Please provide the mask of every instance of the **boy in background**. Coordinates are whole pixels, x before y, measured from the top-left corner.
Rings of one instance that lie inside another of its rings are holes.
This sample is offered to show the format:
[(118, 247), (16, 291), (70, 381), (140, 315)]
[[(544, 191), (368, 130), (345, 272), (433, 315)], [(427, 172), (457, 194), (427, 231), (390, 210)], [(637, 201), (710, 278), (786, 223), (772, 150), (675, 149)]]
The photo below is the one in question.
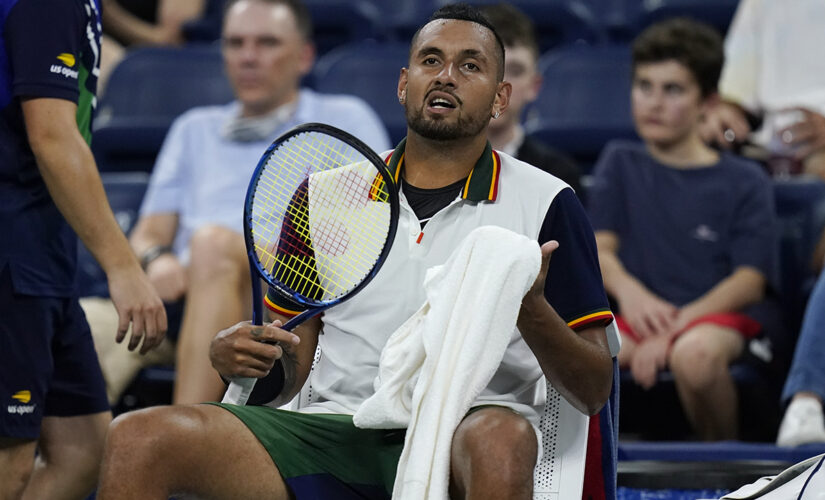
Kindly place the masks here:
[(774, 313), (763, 301), (768, 283), (776, 271), (776, 225), (770, 180), (758, 165), (708, 147), (700, 137), (699, 125), (704, 113), (718, 101), (717, 84), (724, 58), (721, 37), (709, 27), (686, 19), (674, 19), (652, 26), (639, 35), (633, 45), (632, 109), (636, 130), (644, 143), (614, 142), (605, 149), (595, 169), (589, 205), (606, 290), (618, 305), (623, 344), (619, 356), (620, 367), (629, 368), (635, 381), (646, 389), (655, 385), (658, 372), (667, 368), (673, 373), (681, 405), (698, 438), (706, 440), (735, 439), (738, 433), (737, 389), (727, 367), (744, 353), (747, 341), (765, 332)]

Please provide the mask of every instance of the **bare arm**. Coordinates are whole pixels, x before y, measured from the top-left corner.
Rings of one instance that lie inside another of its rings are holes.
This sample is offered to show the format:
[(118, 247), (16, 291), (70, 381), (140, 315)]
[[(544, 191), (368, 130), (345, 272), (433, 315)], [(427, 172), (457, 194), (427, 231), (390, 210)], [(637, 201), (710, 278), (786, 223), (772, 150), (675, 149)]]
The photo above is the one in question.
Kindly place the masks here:
[(161, 302), (139, 265), (109, 206), (91, 151), (81, 136), (75, 121), (76, 105), (70, 101), (50, 98), (23, 99), (22, 107), (28, 138), (42, 176), (52, 198), (60, 211), (104, 270), (108, 278), (110, 293), (119, 315), (118, 342), (124, 338), (130, 322), (133, 326), (129, 349), (135, 349), (145, 333), (145, 339), (140, 352), (144, 353), (161, 342), (166, 332), (166, 316)]
[(196, 18), (204, 11), (204, 0), (186, 0), (162, 1), (158, 8), (156, 25), (149, 23), (135, 16), (125, 9), (115, 0), (103, 0), (103, 23), (107, 31), (128, 45), (177, 45), (183, 43), (181, 30), (183, 23)]
[(639, 336), (644, 338), (665, 333), (670, 329), (677, 313), (677, 307), (657, 296), (626, 270), (618, 257), (617, 253), (620, 243), (618, 236), (610, 231), (596, 231), (595, 236), (603, 279), (606, 291), (618, 301), (620, 312)]
[(552, 241), (542, 245), (542, 267), (536, 282), (523, 300), (517, 323), (522, 336), (537, 358), (546, 378), (571, 404), (584, 413), (591, 415), (597, 413), (609, 397), (612, 380), (612, 364), (604, 327), (587, 328), (577, 333), (567, 326), (566, 322), (560, 317), (544, 297), (544, 284), (551, 254), (558, 244)]
[(712, 313), (737, 311), (746, 306), (762, 300), (765, 294), (766, 280), (763, 274), (755, 268), (749, 267), (739, 267), (730, 275), (718, 283), (705, 294), (682, 307), (679, 313), (679, 319), (676, 331), (694, 319)]
[(137, 255), (141, 255), (153, 246), (171, 246), (174, 240), (178, 227), (179, 216), (177, 214), (169, 213), (167, 214), (153, 214), (140, 217), (131, 234), (129, 240), (131, 246)]
[(700, 135), (707, 144), (715, 145), (724, 149), (731, 149), (737, 144), (741, 144), (747, 140), (752, 130), (748, 118), (748, 112), (738, 104), (731, 101), (720, 100), (705, 113), (699, 127)]
[(171, 249), (178, 227), (179, 215), (171, 213), (167, 214), (156, 214), (141, 216), (130, 237), (130, 244), (138, 256), (151, 282), (157, 291), (161, 299), (167, 302), (173, 302), (179, 300), (186, 293), (188, 284), (186, 269)]

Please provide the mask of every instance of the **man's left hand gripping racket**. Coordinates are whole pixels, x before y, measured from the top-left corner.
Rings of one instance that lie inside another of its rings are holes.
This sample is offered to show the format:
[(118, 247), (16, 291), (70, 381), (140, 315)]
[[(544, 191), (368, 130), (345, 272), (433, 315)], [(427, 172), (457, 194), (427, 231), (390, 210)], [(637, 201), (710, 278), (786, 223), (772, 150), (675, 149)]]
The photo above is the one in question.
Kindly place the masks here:
[[(290, 330), (326, 309), (351, 297), (363, 288), (378, 271), (388, 255), (396, 231), (399, 209), (398, 195), (394, 180), (380, 157), (358, 139), (343, 131), (327, 125), (310, 123), (295, 128), (280, 137), (266, 150), (253, 175), (247, 193), (244, 212), (244, 233), (252, 277), (253, 324), (262, 325), (261, 277), (287, 303), (306, 310), (288, 321), (282, 328)], [(232, 381), (223, 399), (224, 403), (245, 404), (256, 382), (256, 378), (237, 378)]]

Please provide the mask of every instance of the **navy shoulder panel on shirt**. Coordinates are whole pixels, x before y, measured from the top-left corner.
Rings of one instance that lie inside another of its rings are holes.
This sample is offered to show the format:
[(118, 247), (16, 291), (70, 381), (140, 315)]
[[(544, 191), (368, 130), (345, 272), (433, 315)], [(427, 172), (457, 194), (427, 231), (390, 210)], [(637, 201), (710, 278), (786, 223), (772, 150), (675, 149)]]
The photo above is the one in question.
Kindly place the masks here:
[(553, 201), (547, 212), (539, 234), (539, 244), (552, 240), (558, 241), (559, 246), (551, 256), (545, 287), (545, 295), (548, 301), (562, 318), (575, 329), (596, 323), (608, 324), (612, 319), (601, 276), (594, 235), (586, 214), (578, 198), (569, 187), (560, 191)]

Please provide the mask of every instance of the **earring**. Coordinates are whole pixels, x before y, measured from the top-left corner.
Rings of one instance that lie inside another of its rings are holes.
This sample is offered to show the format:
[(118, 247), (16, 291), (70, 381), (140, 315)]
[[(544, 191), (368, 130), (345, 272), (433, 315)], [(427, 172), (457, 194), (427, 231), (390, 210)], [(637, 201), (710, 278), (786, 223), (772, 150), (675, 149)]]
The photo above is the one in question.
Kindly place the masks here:
[(493, 117), (494, 119), (498, 119), (500, 115), (500, 112), (498, 111), (496, 111)]
[(403, 104), (405, 100), (406, 96), (406, 90), (402, 90), (399, 97), (399, 102)]

